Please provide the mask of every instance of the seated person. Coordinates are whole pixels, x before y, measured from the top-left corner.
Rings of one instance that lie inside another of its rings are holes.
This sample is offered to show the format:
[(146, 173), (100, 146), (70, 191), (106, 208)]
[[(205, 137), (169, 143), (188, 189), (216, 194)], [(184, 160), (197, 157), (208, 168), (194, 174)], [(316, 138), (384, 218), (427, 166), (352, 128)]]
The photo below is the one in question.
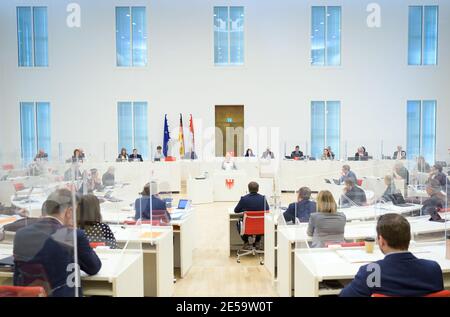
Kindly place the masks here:
[(438, 181), (441, 187), (441, 189), (445, 191), (447, 185), (450, 186), (449, 182), (446, 175), (443, 172), (443, 168), (440, 164), (436, 164), (432, 167), (429, 178), (430, 180), (433, 179)]
[(303, 153), (304, 152), (300, 151), (300, 147), (297, 145), (295, 148), (295, 150), (291, 152), (291, 158), (294, 159), (299, 159), (303, 158)]
[(328, 148), (324, 148), (323, 153), (321, 157), (321, 160), (332, 160), (334, 159), (334, 155), (332, 155), (332, 154)]
[(355, 158), (356, 160), (360, 160), (367, 159), (368, 157), (368, 153), (367, 153), (365, 148), (366, 147), (362, 146), (361, 147), (360, 146), (355, 154)]
[(48, 159), (48, 154), (42, 149), (40, 149), (36, 156), (35, 155), (34, 161), (47, 161)]
[[(347, 285), (340, 293), (340, 297), (369, 297), (375, 294), (380, 294), (390, 296), (407, 296), (414, 297), (421, 296), (440, 291), (444, 289), (443, 276), (442, 271), (438, 263), (434, 261), (416, 258), (412, 253), (408, 252), (409, 245), (411, 238), (411, 230), (409, 222), (402, 215), (390, 213), (381, 216), (378, 220), (376, 229), (379, 248), (385, 256), (384, 259), (375, 262), (371, 264), (361, 266), (358, 271), (352, 282)], [(373, 278), (374, 273), (380, 274), (378, 278)], [(368, 281), (373, 281), (373, 283), (368, 283)]]
[(446, 196), (441, 192), (441, 188), (439, 182), (433, 178), (432, 180), (428, 181), (426, 185), (426, 191), (429, 196), (429, 198), (423, 201), (423, 205), (421, 209), (421, 215), (429, 215), (443, 208), (446, 204)]
[[(240, 213), (248, 211), (266, 211), (271, 210), (265, 196), (258, 194), (259, 188), (259, 184), (255, 182), (250, 182), (248, 185), (249, 194), (241, 197), (239, 201), (234, 210), (235, 213)], [(249, 236), (243, 234), (242, 239), (247, 247), (249, 243)], [(255, 243), (259, 244), (261, 237), (257, 235)], [(240, 235), (240, 224), (238, 221), (237, 228)]]
[(386, 175), (384, 178), (384, 182), (386, 186), (386, 189), (383, 194), (381, 198), (384, 202), (387, 202), (392, 201), (393, 194), (398, 193), (398, 190), (396, 189), (394, 181), (392, 176), (390, 175)]
[(394, 168), (393, 175), (395, 179), (403, 180), (405, 181), (405, 185), (408, 185), (409, 183), (409, 174), (408, 170), (404, 167), (403, 163), (399, 162), (397, 162), (396, 164), (395, 162)]
[(135, 220), (152, 220), (159, 221), (163, 223), (170, 223), (171, 217), (166, 208), (166, 204), (163, 200), (159, 198), (158, 193), (158, 188), (156, 182), (152, 181), (152, 182), (146, 184), (141, 194), (143, 196), (135, 200)]
[(299, 222), (309, 222), (310, 215), (316, 211), (316, 203), (310, 200), (311, 198), (311, 192), (310, 188), (306, 187), (301, 187), (298, 191), (298, 199), (297, 203), (291, 203), (286, 210), (283, 215), (286, 221), (287, 222), (291, 222), (296, 223), (296, 217)]
[(397, 149), (394, 153), (392, 157), (392, 159), (399, 160), (405, 160), (406, 158), (406, 152), (402, 150), (402, 146), (398, 145), (397, 148)]
[(74, 162), (71, 167), (67, 170), (65, 171), (64, 176), (64, 181), (72, 181), (79, 180), (82, 178), (82, 174), (80, 170), (80, 167), (78, 163)]
[(196, 152), (192, 150), (192, 151), (185, 153), (184, 159), (187, 159), (194, 160), (198, 159)]
[(72, 160), (72, 162), (83, 162), (83, 161), (85, 157), (84, 158), (84, 153), (82, 153), (80, 149), (75, 149), (73, 153)]
[(154, 161), (160, 161), (164, 159), (165, 157), (162, 151), (162, 147), (161, 146), (157, 146), (155, 155), (154, 156)]
[(340, 178), (339, 179), (339, 184), (343, 184), (344, 183), (346, 179), (351, 179), (355, 182), (353, 183), (357, 183), (357, 179), (356, 174), (352, 171), (351, 170), (349, 165), (343, 165), (342, 168), (342, 173)]
[(118, 156), (116, 161), (119, 162), (123, 162), (128, 161), (128, 157), (127, 150), (124, 148), (122, 148), (121, 151)]
[(429, 173), (431, 169), (429, 164), (426, 162), (424, 157), (422, 156), (418, 156), (417, 158), (417, 162), (416, 167), (417, 171), (423, 173)]
[(335, 159), (335, 155), (331, 148), (331, 146), (328, 146), (326, 147), (329, 153), (330, 153), (333, 160)]
[(264, 159), (274, 159), (274, 153), (269, 149), (271, 148), (267, 148), (265, 152), (262, 154), (261, 158)]
[(246, 150), (245, 157), (255, 157), (254, 153), (253, 153), (252, 149), (249, 148)]
[(133, 149), (133, 150), (132, 154), (128, 157), (130, 162), (135, 162), (137, 161), (142, 162), (143, 160), (142, 155), (138, 154), (138, 150), (137, 149)]
[(343, 189), (343, 194), (340, 199), (340, 206), (343, 207), (362, 206), (366, 205), (367, 201), (366, 195), (363, 189), (362, 189), (355, 184), (352, 179), (346, 179), (344, 185), (345, 183), (344, 191)]
[(96, 242), (101, 243), (105, 243), (105, 245), (111, 248), (118, 248), (116, 240), (113, 233), (108, 225), (102, 222), (99, 199), (94, 195), (86, 195), (82, 197), (77, 209), (77, 217), (78, 227), (84, 231), (90, 243)]
[(114, 186), (115, 182), (115, 168), (112, 166), (110, 166), (107, 171), (107, 172), (104, 173), (102, 177), (102, 182), (103, 186)]
[(317, 212), (310, 215), (310, 217), (307, 232), (308, 236), (312, 236), (312, 248), (318, 248), (325, 247), (327, 243), (340, 243), (344, 241), (344, 230), (346, 222), (346, 215), (337, 211), (337, 206), (332, 194), (326, 190), (319, 192), (317, 199)]
[[(49, 296), (58, 297), (75, 297), (75, 287), (68, 284), (77, 268), (73, 266), (74, 261), (73, 203), (72, 192), (66, 189), (59, 189), (49, 195), (42, 207), (43, 217), (39, 221), (18, 230), (15, 236), (13, 250), (15, 267), (13, 280), (15, 286), (43, 286)], [(76, 229), (77, 262), (80, 269), (89, 275), (93, 275), (98, 273), (102, 265), (100, 259), (90, 246), (84, 231)], [(81, 285), (78, 294), (82, 296)]]
[(230, 153), (227, 153), (221, 167), (222, 169), (228, 171), (235, 170), (237, 169), (236, 165), (234, 161), (232, 161), (232, 157)]
[(84, 195), (91, 193), (95, 191), (102, 191), (104, 188), (100, 179), (99, 174), (97, 169), (91, 169), (88, 173), (87, 169), (83, 174), (83, 178), (78, 193)]

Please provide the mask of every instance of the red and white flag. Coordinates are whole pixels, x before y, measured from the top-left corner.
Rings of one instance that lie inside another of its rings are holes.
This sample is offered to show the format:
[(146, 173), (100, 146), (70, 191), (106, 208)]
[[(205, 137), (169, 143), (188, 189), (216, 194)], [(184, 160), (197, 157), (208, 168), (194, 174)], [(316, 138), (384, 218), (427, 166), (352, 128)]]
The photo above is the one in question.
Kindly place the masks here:
[(193, 121), (192, 114), (190, 115), (189, 126), (189, 133), (190, 143), (191, 145), (190, 152), (193, 153), (195, 152), (195, 143), (194, 130), (194, 126)]

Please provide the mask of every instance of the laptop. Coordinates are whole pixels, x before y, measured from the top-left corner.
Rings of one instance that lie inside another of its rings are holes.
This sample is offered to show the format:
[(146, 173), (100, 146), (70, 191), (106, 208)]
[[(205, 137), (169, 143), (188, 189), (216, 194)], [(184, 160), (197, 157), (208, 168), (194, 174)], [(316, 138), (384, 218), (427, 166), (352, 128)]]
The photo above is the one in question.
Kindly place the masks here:
[(400, 193), (395, 193), (393, 194), (392, 195), (392, 203), (396, 206), (405, 207), (409, 207), (414, 206), (414, 204), (408, 203), (407, 204), (402, 194)]
[(185, 210), (189, 208), (190, 204), (190, 200), (184, 199), (180, 199), (178, 203), (178, 205), (176, 209), (179, 210)]
[(14, 267), (14, 260), (13, 256), (8, 256), (8, 257), (0, 259), (0, 267)]

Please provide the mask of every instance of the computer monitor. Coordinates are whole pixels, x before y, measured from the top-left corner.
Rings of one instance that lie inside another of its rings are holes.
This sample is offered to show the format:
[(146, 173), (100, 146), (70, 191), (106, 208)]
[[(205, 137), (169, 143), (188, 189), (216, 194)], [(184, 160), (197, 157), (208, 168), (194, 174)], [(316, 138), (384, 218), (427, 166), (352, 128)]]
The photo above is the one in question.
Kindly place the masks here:
[(189, 206), (190, 201), (186, 199), (180, 199), (178, 205), (177, 209), (187, 209)]

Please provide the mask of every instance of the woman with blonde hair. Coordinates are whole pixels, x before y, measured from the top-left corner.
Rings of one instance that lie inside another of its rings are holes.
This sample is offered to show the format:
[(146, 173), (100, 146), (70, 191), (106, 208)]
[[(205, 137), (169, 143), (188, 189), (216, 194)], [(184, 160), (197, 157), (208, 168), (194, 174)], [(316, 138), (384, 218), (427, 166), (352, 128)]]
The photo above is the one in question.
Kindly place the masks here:
[(308, 236), (312, 236), (312, 247), (315, 248), (325, 247), (327, 243), (339, 243), (344, 241), (344, 230), (346, 222), (346, 216), (342, 213), (337, 211), (337, 205), (331, 192), (327, 190), (323, 191), (320, 191), (317, 197), (317, 212), (310, 215), (309, 223), (307, 231)]

